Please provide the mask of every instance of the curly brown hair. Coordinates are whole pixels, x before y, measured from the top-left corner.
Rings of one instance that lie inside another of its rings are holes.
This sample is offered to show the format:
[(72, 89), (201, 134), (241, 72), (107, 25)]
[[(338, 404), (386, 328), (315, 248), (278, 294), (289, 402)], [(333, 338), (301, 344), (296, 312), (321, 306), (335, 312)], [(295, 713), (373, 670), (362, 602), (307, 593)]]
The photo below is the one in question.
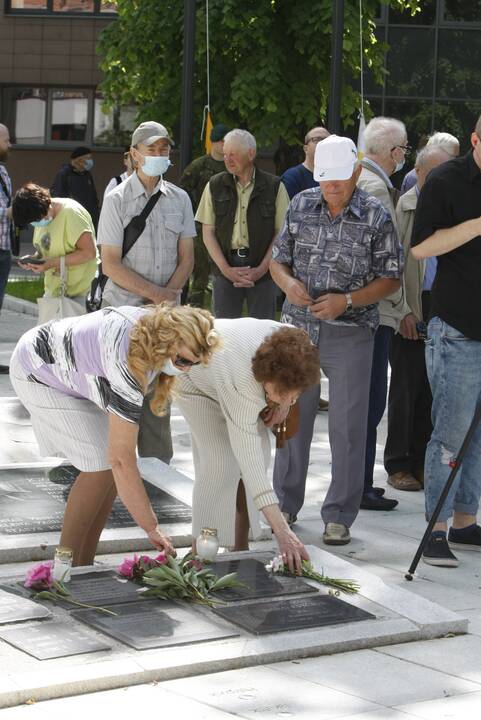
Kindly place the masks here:
[(46, 216), (51, 203), (51, 196), (48, 189), (32, 182), (28, 182), (23, 185), (15, 194), (12, 205), (12, 214), (15, 224), (20, 227), (24, 227), (33, 221), (38, 221)]
[(252, 360), (252, 368), (255, 379), (261, 383), (272, 382), (280, 392), (286, 392), (294, 390), (302, 391), (320, 382), (320, 366), (318, 350), (312, 343), (307, 333), (303, 330), (291, 327), (285, 327), (276, 331), (266, 338), (257, 350)]
[[(220, 347), (219, 337), (214, 328), (214, 318), (208, 311), (188, 306), (173, 306), (167, 302), (156, 306), (151, 306), (151, 312), (145, 314), (137, 321), (131, 333), (128, 354), (128, 366), (141, 384), (145, 393), (148, 388), (148, 378), (150, 371), (159, 371), (167, 359), (174, 354), (180, 346), (184, 345), (206, 365), (210, 361), (212, 353)], [(155, 382), (153, 396), (150, 404), (153, 414), (162, 415), (172, 398), (176, 378), (160, 372)]]

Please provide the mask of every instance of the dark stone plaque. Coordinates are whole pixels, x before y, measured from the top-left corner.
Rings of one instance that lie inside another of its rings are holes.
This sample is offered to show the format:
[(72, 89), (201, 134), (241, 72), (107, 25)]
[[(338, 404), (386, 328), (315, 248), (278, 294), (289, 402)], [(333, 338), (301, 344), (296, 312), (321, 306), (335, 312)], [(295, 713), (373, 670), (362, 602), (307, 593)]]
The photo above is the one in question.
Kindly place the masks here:
[[(66, 502), (71, 488), (78, 474), (77, 470), (70, 466), (60, 466), (46, 471), (18, 469), (2, 471), (0, 482), (0, 535), (14, 535), (61, 530)], [(160, 523), (190, 522), (191, 518), (191, 509), (185, 504), (146, 482), (145, 487)], [(106, 525), (107, 528), (134, 527), (135, 523), (121, 501), (117, 499)]]
[(334, 596), (318, 594), (314, 596), (302, 598), (290, 598), (260, 602), (254, 602), (215, 608), (214, 613), (255, 635), (259, 635), (318, 627), (360, 621), (370, 619), (375, 619), (375, 616)]
[(191, 607), (179, 603), (155, 600), (146, 600), (125, 605), (115, 605), (111, 609), (119, 614), (115, 617), (88, 610), (79, 610), (72, 613), (75, 618), (137, 650), (210, 641), (224, 638), (235, 637), (240, 634), (233, 628), (226, 627)]
[(273, 574), (267, 571), (263, 562), (253, 559), (241, 559), (237, 560), (218, 561), (209, 565), (213, 572), (220, 577), (233, 572), (237, 573), (238, 579), (247, 586), (243, 588), (226, 589), (216, 593), (218, 597), (227, 602), (242, 600), (299, 594), (304, 593), (317, 593), (316, 589), (309, 585), (299, 577), (292, 577)]
[(0, 625), (10, 623), (14, 623), (22, 621), (42, 619), (51, 617), (51, 612), (47, 609), (32, 601), (14, 594), (0, 590)]
[(46, 622), (33, 625), (4, 629), (0, 629), (0, 638), (10, 644), (28, 654), (40, 660), (44, 660), (98, 651), (111, 650), (111, 646), (105, 642), (94, 637), (83, 628), (67, 622)]
[[(72, 576), (71, 580), (66, 586), (72, 597), (77, 601), (91, 605), (102, 606), (140, 601), (139, 594), (140, 586), (132, 582), (119, 577), (116, 572), (109, 570), (108, 571), (90, 572)], [(66, 601), (58, 600), (56, 604), (70, 610), (75, 609), (75, 605)], [(30, 590), (23, 587), (23, 581), (16, 584), (24, 596), (30, 596)]]

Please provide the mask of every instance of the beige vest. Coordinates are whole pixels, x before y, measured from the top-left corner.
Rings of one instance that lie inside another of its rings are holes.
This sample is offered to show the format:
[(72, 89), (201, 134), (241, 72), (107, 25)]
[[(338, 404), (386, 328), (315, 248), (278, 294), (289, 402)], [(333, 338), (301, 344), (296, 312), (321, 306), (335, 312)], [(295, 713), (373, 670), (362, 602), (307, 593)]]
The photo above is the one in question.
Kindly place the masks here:
[(408, 307), (408, 311), (412, 312), (418, 321), (423, 320), (421, 299), (422, 289), (424, 279), (426, 262), (425, 260), (416, 260), (410, 251), (410, 245), (414, 221), (415, 212), (417, 204), (417, 198), (416, 185), (400, 197), (396, 210), (397, 223), (399, 236), (403, 246), (405, 259), (404, 274), (404, 283), (406, 300)]

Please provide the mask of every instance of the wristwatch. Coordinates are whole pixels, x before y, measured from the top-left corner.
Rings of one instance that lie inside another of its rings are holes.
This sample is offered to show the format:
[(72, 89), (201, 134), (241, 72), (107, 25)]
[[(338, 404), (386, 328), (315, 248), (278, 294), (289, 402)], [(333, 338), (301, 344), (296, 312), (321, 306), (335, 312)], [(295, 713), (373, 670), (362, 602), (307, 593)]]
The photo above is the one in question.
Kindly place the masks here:
[(346, 302), (346, 307), (345, 312), (351, 311), (353, 309), (352, 298), (351, 293), (349, 292), (345, 294)]

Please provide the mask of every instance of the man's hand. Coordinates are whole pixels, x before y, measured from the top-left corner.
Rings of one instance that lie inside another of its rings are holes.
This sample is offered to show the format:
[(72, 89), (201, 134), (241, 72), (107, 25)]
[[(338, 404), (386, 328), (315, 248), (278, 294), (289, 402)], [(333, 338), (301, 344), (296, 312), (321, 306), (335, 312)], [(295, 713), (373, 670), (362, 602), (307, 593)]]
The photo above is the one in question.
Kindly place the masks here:
[(159, 304), (163, 302), (177, 302), (179, 298), (181, 293), (181, 289), (175, 289), (160, 287), (158, 287), (156, 291), (152, 292), (151, 296), (148, 298), (155, 304)]
[(236, 267), (228, 266), (221, 272), (225, 277), (233, 283), (234, 287), (254, 287), (254, 282), (250, 279), (249, 274), (251, 270), (250, 266), (242, 267)]
[(267, 273), (268, 269), (261, 266), (256, 267), (247, 269), (250, 270), (244, 276), (249, 279), (252, 283), (255, 283)]
[(310, 312), (316, 317), (321, 320), (334, 320), (345, 312), (347, 305), (347, 300), (344, 294), (331, 293), (327, 293), (316, 300), (309, 308)]
[(303, 306), (311, 305), (313, 303), (313, 299), (309, 295), (306, 287), (301, 281), (294, 278), (290, 278), (285, 289), (287, 299), (292, 304)]
[(418, 340), (419, 338), (416, 325), (417, 325), (417, 320), (413, 313), (409, 313), (402, 319), (399, 328), (399, 332), (404, 339), (413, 340)]

